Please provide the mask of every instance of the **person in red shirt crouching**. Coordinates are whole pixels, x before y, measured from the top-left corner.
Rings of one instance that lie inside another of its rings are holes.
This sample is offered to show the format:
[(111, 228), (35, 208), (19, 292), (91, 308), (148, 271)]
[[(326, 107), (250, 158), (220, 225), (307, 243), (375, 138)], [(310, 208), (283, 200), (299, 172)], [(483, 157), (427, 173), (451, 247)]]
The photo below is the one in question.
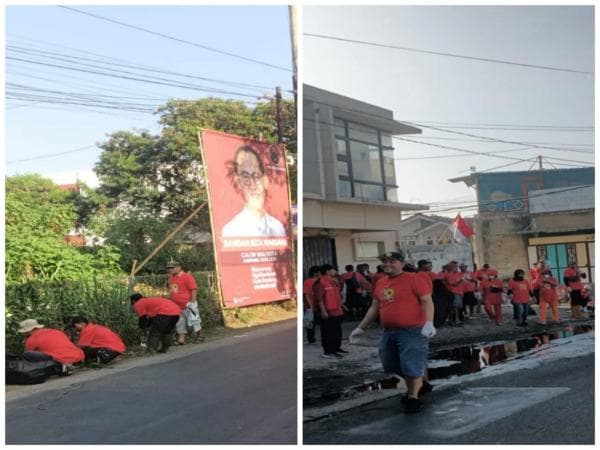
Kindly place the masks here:
[(84, 351), (86, 361), (90, 360), (105, 364), (111, 361), (125, 351), (125, 345), (119, 335), (114, 332), (107, 327), (89, 322), (87, 318), (83, 316), (75, 316), (70, 320), (69, 328), (74, 328), (79, 331), (79, 338), (76, 345)]
[(149, 328), (148, 344), (148, 351), (157, 351), (164, 354), (168, 349), (173, 338), (173, 332), (180, 316), (180, 309), (178, 305), (172, 301), (165, 298), (157, 297), (144, 298), (142, 294), (138, 293), (133, 293), (130, 298), (134, 310), (139, 319), (139, 327), (143, 329)]
[(47, 328), (43, 325), (38, 323), (36, 319), (28, 319), (20, 322), (19, 333), (26, 335), (24, 359), (31, 362), (46, 361), (52, 360), (56, 362), (55, 366), (50, 368), (49, 373), (66, 375), (70, 375), (72, 371), (72, 365), (83, 361), (85, 357), (84, 352), (73, 344), (64, 332), (56, 329)]
[(436, 332), (433, 322), (434, 314), (434, 305), (431, 297), (432, 287), (420, 276), (414, 273), (408, 273), (403, 270), (405, 259), (401, 251), (387, 253), (381, 256), (384, 270), (388, 276), (379, 280), (375, 289), (373, 302), (365, 317), (350, 335), (350, 342), (355, 343), (364, 333), (364, 329), (379, 316), (381, 325), (384, 329), (379, 345), (379, 356), (385, 371), (399, 375), (405, 380), (408, 392), (405, 401), (405, 413), (415, 413), (424, 408), (419, 396), (431, 389), (423, 382), (427, 367), (429, 340)]

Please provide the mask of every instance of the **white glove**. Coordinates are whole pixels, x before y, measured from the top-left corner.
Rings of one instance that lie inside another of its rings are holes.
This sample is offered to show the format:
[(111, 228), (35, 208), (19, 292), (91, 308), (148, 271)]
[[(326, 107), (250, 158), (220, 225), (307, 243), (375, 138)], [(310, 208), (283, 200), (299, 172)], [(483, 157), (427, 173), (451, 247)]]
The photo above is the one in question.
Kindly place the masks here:
[(349, 337), (349, 340), (350, 344), (355, 344), (359, 342), (361, 336), (365, 333), (363, 329), (359, 328), (355, 328), (351, 333)]
[(423, 327), (421, 331), (421, 334), (426, 337), (430, 338), (434, 336), (436, 334), (436, 330), (434, 326), (432, 321), (427, 321)]

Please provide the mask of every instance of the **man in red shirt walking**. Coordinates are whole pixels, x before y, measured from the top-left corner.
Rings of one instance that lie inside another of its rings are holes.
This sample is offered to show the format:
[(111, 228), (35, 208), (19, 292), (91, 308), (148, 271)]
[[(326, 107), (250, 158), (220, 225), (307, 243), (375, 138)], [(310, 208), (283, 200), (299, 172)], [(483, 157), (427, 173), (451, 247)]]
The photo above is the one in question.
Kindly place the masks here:
[(308, 343), (311, 344), (315, 342), (315, 325), (317, 317), (315, 313), (315, 306), (313, 292), (313, 285), (316, 283), (320, 276), (320, 271), (318, 266), (311, 266), (308, 272), (308, 278), (303, 283), (303, 307), (304, 317), (312, 315), (312, 320), (308, 320), (309, 323), (305, 325)]
[(532, 293), (531, 286), (528, 280), (524, 279), (525, 272), (518, 268), (514, 273), (513, 279), (508, 283), (508, 292), (509, 296), (512, 296), (512, 302), (515, 307), (515, 317), (517, 326), (527, 326), (527, 318), (530, 300)]
[(149, 328), (148, 345), (148, 350), (164, 353), (168, 350), (172, 339), (172, 333), (180, 317), (180, 309), (173, 301), (159, 297), (144, 298), (142, 294), (138, 293), (133, 293), (130, 298), (134, 310), (139, 319), (139, 326), (143, 329)]
[(180, 319), (176, 325), (177, 335), (177, 343), (184, 346), (189, 325), (194, 331), (194, 340), (202, 342), (203, 338), (200, 334), (201, 328), (201, 320), (196, 299), (197, 295), (197, 284), (195, 279), (189, 272), (184, 272), (180, 264), (175, 261), (169, 261), (166, 267), (169, 274), (169, 285), (170, 299), (174, 301), (180, 308)]
[(106, 364), (124, 352), (126, 347), (119, 335), (114, 332), (107, 327), (89, 322), (87, 318), (83, 316), (75, 316), (70, 320), (69, 328), (75, 328), (79, 333), (79, 337), (76, 345), (81, 348), (84, 352), (86, 360), (95, 360), (101, 363)]
[(583, 284), (581, 280), (581, 272), (579, 271), (576, 263), (571, 263), (567, 269), (565, 270), (563, 275), (565, 284), (566, 284), (570, 293), (572, 317), (576, 319), (582, 318), (582, 307), (586, 307), (586, 299), (582, 296)]
[(32, 362), (52, 360), (56, 362), (55, 366), (50, 369), (50, 373), (69, 375), (72, 370), (72, 364), (78, 363), (83, 361), (85, 357), (84, 352), (73, 344), (64, 332), (56, 329), (47, 328), (43, 325), (38, 323), (36, 319), (28, 319), (21, 322), (19, 332), (26, 336), (25, 347), (23, 358), (28, 361)]
[(461, 325), (462, 314), (461, 314), (463, 307), (463, 274), (458, 271), (458, 264), (456, 261), (452, 261), (448, 265), (449, 270), (445, 277), (445, 281), (447, 288), (453, 295), (452, 308), (451, 314), (450, 316), (451, 324), (456, 325)]
[(404, 410), (409, 413), (419, 412), (423, 406), (419, 398), (427, 366), (429, 338), (433, 337), (436, 331), (433, 325), (434, 307), (431, 296), (431, 287), (418, 275), (402, 271), (405, 261), (403, 253), (398, 251), (386, 253), (380, 257), (385, 271), (388, 276), (379, 280), (375, 289), (373, 302), (365, 317), (350, 336), (350, 341), (355, 342), (364, 333), (364, 329), (379, 316), (384, 331), (379, 344), (379, 355), (385, 371), (397, 374), (405, 379), (408, 391)]

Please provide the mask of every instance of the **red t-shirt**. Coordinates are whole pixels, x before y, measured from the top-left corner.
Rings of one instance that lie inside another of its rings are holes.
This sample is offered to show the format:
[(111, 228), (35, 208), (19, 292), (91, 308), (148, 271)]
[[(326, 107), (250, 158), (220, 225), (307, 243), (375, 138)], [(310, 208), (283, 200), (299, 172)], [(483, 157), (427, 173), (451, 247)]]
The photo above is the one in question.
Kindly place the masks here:
[(577, 281), (569, 282), (567, 282), (567, 285), (573, 290), (580, 290), (584, 287), (582, 282), (581, 281), (580, 277), (580, 273), (578, 270), (570, 268), (566, 268), (564, 272), (564, 277), (567, 278), (573, 277), (577, 277)]
[(384, 272), (377, 272), (371, 277), (372, 281), (373, 291), (375, 288), (377, 281), (384, 277), (387, 276)]
[(462, 284), (463, 274), (460, 272), (451, 272), (446, 275), (445, 279), (446, 285), (449, 291), (455, 294), (463, 295), (463, 288)]
[(531, 289), (530, 284), (528, 280), (517, 281), (513, 279), (508, 283), (508, 289), (512, 292), (513, 298), (512, 302), (515, 304), (524, 304), (529, 303), (530, 296), (529, 293)]
[(139, 317), (146, 316), (152, 318), (159, 315), (174, 316), (179, 316), (181, 311), (179, 306), (173, 301), (159, 297), (154, 298), (150, 297), (151, 298), (143, 298), (134, 303), (133, 307), (136, 313)]
[(420, 271), (415, 274), (420, 278), (425, 281), (431, 290), (433, 289), (433, 280), (435, 276), (433, 273), (433, 277), (431, 276), (432, 272), (424, 271)]
[[(498, 305), (502, 304), (502, 299), (503, 281), (499, 279), (489, 280), (483, 279), (480, 284), (480, 287), (483, 294), (484, 303), (491, 305)], [(501, 290), (498, 292), (492, 292), (491, 289), (493, 287)]]
[(488, 278), (488, 270), (490, 269), (482, 269), (484, 268), (480, 269), (476, 272), (476, 278), (480, 281), (489, 281)]
[(543, 301), (551, 303), (558, 301), (558, 292), (556, 288), (558, 287), (558, 280), (554, 277), (547, 278), (542, 278), (540, 284), (540, 301)]
[(313, 309), (314, 306), (313, 287), (318, 278), (314, 278), (310, 277), (312, 278), (307, 278), (303, 283), (303, 293), (308, 304), (309, 308)]
[(125, 345), (121, 339), (115, 332), (104, 326), (91, 323), (88, 323), (81, 332), (77, 345), (80, 347), (105, 348), (112, 350), (119, 353), (123, 353), (125, 350)]
[(169, 283), (170, 297), (180, 308), (182, 310), (186, 307), (187, 303), (191, 301), (191, 291), (197, 288), (197, 283), (193, 276), (186, 272), (181, 272), (176, 275), (169, 276)]
[(472, 275), (467, 272), (460, 272), (463, 277), (463, 281), (462, 285), (463, 293), (474, 292), (475, 288), (475, 285), (472, 279)]
[(339, 287), (335, 281), (331, 277), (322, 275), (319, 280), (319, 282), (314, 284), (313, 289), (315, 306), (317, 310), (319, 304), (323, 303), (328, 315), (334, 317), (342, 316), (343, 312), (340, 292)]
[(83, 351), (72, 343), (65, 333), (59, 330), (47, 328), (43, 328), (34, 330), (31, 336), (28, 337), (25, 343), (25, 351), (37, 351), (51, 356), (54, 360), (64, 364), (73, 364), (84, 360), (85, 356)]
[(418, 326), (424, 326), (426, 319), (419, 297), (426, 295), (431, 294), (432, 290), (425, 281), (414, 273), (404, 272), (400, 274), (392, 277), (388, 276), (379, 280), (377, 284), (374, 296), (379, 302), (380, 319), (382, 327), (387, 328), (404, 328)]
[(364, 291), (368, 292), (372, 292), (372, 286), (370, 282), (359, 272), (346, 272), (339, 276), (340, 284), (340, 289), (342, 289), (345, 282), (355, 276), (358, 283), (360, 287), (357, 290), (358, 293), (362, 293), (364, 289)]

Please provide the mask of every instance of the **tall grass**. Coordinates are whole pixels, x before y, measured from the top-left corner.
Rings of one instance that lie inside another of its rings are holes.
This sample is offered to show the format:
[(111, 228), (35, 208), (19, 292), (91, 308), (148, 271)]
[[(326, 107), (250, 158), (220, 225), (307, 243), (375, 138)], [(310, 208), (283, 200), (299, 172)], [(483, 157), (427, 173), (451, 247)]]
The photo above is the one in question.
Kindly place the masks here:
[[(17, 353), (23, 351), (23, 336), (18, 333), (19, 322), (33, 317), (46, 327), (64, 329), (73, 315), (84, 315), (92, 322), (102, 324), (110, 328), (121, 336), (127, 345), (137, 345), (140, 341), (140, 331), (137, 326), (137, 319), (130, 304), (129, 297), (134, 290), (140, 292), (146, 296), (167, 296), (168, 277), (164, 275), (135, 277), (135, 283), (132, 287), (127, 279), (97, 279), (81, 281), (64, 281), (60, 282), (32, 281), (20, 284), (7, 284), (5, 295), (6, 331), (6, 352)], [(222, 323), (221, 309), (215, 291), (215, 279), (213, 271), (193, 273), (199, 285), (197, 296), (203, 328), (212, 328)]]

